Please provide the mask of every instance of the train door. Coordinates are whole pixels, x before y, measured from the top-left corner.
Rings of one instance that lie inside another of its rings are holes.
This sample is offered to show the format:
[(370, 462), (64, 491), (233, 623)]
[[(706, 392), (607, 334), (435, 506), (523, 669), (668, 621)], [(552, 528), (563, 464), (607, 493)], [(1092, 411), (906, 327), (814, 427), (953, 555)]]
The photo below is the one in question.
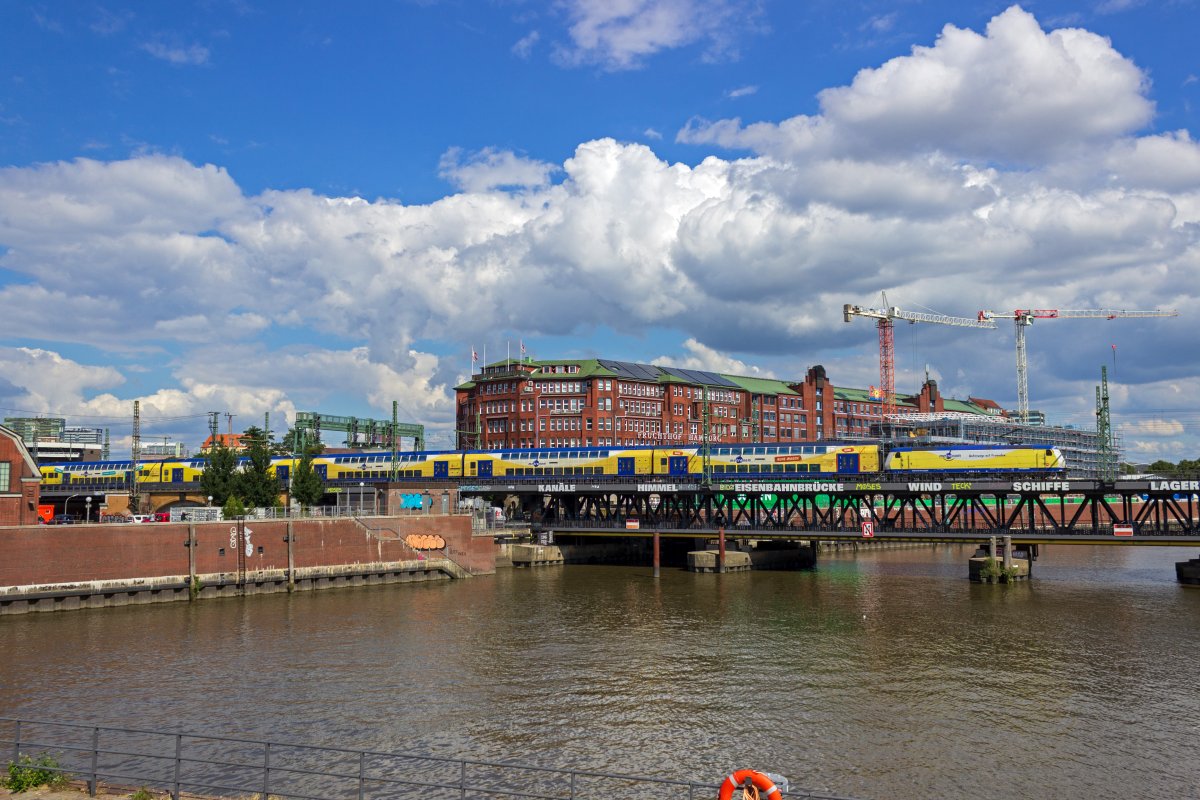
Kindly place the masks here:
[(860, 455), (857, 453), (837, 453), (837, 471), (839, 474), (852, 473), (859, 473), (860, 469)]
[(324, 482), (327, 481), (327, 476), (328, 464), (319, 464), (314, 466), (314, 470), (323, 483)]
[(478, 463), (478, 468), (477, 477), (482, 478), (489, 478), (493, 477), (493, 462), (490, 460), (480, 460)]
[(688, 474), (688, 456), (670, 456), (668, 459), (668, 474), (672, 476), (682, 476)]
[(184, 468), (172, 468), (171, 473), (171, 483), (184, 483)]
[(433, 468), (433, 478), (449, 478), (449, 462), (444, 460), (434, 461)]
[(290, 467), (289, 465), (278, 465), (276, 468), (276, 476), (279, 481), (286, 483), (289, 479)]
[(632, 476), (636, 474), (635, 457), (618, 457), (617, 462), (619, 476)]

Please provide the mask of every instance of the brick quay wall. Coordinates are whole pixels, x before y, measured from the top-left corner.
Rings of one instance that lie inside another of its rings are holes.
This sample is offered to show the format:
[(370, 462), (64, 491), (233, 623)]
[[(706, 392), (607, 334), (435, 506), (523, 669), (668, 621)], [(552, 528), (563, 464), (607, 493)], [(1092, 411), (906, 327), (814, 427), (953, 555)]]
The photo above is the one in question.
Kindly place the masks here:
[[(469, 515), (416, 515), (395, 517), (231, 521), (199, 523), (104, 524), (53, 526), (37, 525), (0, 528), (0, 614), (180, 600), (371, 583), (459, 578), (495, 572), (496, 545), (490, 535), (474, 536)], [(432, 534), (445, 540), (445, 548), (423, 551), (412, 548), (404, 541), (409, 534)]]

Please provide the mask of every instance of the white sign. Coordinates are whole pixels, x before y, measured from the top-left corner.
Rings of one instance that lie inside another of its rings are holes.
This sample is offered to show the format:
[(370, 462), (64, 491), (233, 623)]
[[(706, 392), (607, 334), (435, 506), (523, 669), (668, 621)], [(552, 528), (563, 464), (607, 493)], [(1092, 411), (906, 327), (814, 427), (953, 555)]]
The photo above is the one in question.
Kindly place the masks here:
[(873, 538), (874, 534), (873, 526), (873, 522), (869, 520), (863, 520), (861, 524), (862, 538)]

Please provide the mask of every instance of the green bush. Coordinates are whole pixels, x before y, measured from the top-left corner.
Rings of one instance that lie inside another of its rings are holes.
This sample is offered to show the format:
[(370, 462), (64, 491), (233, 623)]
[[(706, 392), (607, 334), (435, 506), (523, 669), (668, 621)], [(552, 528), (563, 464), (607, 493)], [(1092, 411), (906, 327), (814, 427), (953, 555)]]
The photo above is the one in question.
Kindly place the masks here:
[(19, 755), (17, 762), (10, 762), (8, 766), (8, 778), (4, 783), (4, 787), (16, 794), (35, 787), (44, 786), (56, 787), (67, 783), (67, 776), (61, 769), (57, 760), (49, 755), (43, 755), (35, 759), (28, 755)]
[(993, 557), (988, 557), (985, 561), (978, 574), (981, 581), (988, 582), (995, 580), (1001, 580), (1004, 582), (1011, 582), (1015, 580), (1019, 573), (1019, 569), (1015, 564), (1010, 567), (1004, 567), (1001, 561)]
[(156, 795), (151, 792), (146, 788), (142, 787), (130, 795), (130, 800), (156, 800)]

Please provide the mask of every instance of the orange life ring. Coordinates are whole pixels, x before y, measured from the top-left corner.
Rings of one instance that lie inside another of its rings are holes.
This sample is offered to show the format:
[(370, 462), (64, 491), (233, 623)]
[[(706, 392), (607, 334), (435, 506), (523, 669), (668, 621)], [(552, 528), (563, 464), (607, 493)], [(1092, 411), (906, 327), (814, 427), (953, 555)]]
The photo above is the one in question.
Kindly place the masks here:
[[(754, 786), (768, 798), (772, 800), (780, 800), (782, 794), (770, 778), (764, 773), (750, 769), (736, 770), (722, 782), (717, 800), (731, 800), (733, 793), (737, 788), (741, 787), (746, 779), (750, 779)], [(770, 798), (774, 794), (778, 797)]]

